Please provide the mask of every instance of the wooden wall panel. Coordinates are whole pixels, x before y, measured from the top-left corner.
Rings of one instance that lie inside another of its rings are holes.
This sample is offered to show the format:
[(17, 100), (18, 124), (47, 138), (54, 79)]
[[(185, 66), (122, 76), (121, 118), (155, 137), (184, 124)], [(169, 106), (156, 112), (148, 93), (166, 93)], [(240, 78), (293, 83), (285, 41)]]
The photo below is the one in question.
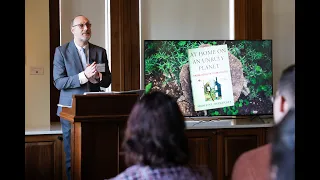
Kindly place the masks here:
[(139, 89), (140, 85), (140, 61), (139, 20), (139, 0), (110, 0), (111, 12), (111, 57), (112, 85), (112, 89), (117, 91), (122, 90), (128, 90)]
[(30, 180), (42, 179), (51, 180), (57, 180), (66, 179), (65, 174), (61, 174), (66, 171), (61, 170), (66, 166), (61, 165), (63, 164), (62, 160), (65, 158), (62, 158), (63, 154), (62, 143), (60, 139), (59, 140), (60, 135), (32, 135), (30, 136), (25, 136), (25, 179)]
[(255, 40), (262, 39), (262, 0), (234, 0), (234, 4), (235, 10), (234, 9), (235, 31), (235, 39), (238, 40), (242, 39)]
[(59, 101), (59, 92), (55, 87), (53, 83), (53, 60), (54, 58), (55, 48), (60, 45), (60, 15), (59, 0), (49, 0), (49, 14), (50, 44), (50, 82), (49, 80), (50, 86), (50, 122), (60, 122), (59, 118), (56, 114), (58, 101)]

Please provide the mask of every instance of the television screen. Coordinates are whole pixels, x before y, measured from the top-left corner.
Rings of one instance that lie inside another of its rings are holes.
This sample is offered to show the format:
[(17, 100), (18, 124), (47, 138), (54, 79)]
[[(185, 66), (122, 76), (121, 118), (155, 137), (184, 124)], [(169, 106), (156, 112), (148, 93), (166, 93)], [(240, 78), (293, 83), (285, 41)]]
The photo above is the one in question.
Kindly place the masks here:
[(214, 116), (238, 116), (261, 115), (272, 115), (273, 111), (273, 104), (271, 100), (273, 93), (272, 52), (272, 40), (144, 40), (144, 86), (152, 86), (151, 91), (161, 91), (174, 97), (183, 113), (187, 117)]

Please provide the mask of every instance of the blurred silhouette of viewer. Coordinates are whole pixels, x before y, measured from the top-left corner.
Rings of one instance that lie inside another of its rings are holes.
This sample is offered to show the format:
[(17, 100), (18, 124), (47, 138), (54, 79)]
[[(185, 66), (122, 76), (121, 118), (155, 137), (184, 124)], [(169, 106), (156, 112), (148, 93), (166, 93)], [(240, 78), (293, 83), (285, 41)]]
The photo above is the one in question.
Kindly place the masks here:
[(278, 125), (274, 128), (274, 132), (273, 137), (271, 142), (272, 144), (271, 167), (271, 180), (295, 180), (295, 109), (291, 109), (288, 113)]

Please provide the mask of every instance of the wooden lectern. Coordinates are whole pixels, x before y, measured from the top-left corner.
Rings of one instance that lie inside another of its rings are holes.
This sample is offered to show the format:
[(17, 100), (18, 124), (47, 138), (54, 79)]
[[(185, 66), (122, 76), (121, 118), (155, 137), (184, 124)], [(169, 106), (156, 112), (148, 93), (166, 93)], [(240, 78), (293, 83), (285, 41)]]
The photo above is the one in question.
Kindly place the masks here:
[(72, 180), (99, 180), (108, 179), (117, 175), (125, 169), (124, 159), (120, 152), (124, 129), (129, 115), (134, 104), (139, 98), (138, 94), (108, 94), (103, 94), (73, 95), (72, 108), (63, 107), (60, 116), (65, 119), (69, 120), (72, 124), (71, 133), (71, 164)]

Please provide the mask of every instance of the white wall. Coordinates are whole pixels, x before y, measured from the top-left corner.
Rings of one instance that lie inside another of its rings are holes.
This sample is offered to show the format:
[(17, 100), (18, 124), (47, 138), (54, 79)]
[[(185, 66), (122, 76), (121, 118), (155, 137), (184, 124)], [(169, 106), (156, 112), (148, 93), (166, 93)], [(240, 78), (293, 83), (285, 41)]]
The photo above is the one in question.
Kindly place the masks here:
[[(229, 0), (140, 0), (141, 18), (140, 26), (141, 50), (141, 82), (140, 87), (144, 88), (144, 82), (143, 71), (144, 63), (143, 65), (144, 40), (216, 40), (234, 39), (234, 33), (233, 6), (231, 7), (232, 11), (231, 18), (229, 15)], [(229, 21), (231, 21), (232, 26), (230, 27)], [(230, 37), (230, 30), (232, 31), (232, 35)]]
[(281, 75), (281, 71), (289, 65), (295, 63), (295, 0), (263, 0), (262, 9), (262, 30), (264, 39), (273, 39), (273, 63), (274, 79), (274, 83), (275, 91), (277, 88), (277, 82)]
[[(50, 80), (50, 56), (49, 33), (49, 0), (26, 0), (25, 3), (25, 51), (26, 55), (25, 64), (25, 130), (49, 130), (50, 128)], [(34, 67), (42, 67), (44, 71), (43, 75), (30, 75), (30, 67)]]
[(78, 15), (83, 15), (87, 17), (90, 21), (92, 25), (92, 36), (90, 42), (99, 46), (106, 48), (105, 35), (106, 34), (105, 21), (106, 15), (105, 17), (106, 0), (89, 0), (91, 1), (85, 0), (60, 0), (61, 32), (61, 44), (63, 44), (72, 40), (73, 40), (73, 35), (70, 29), (70, 25), (73, 18)]

